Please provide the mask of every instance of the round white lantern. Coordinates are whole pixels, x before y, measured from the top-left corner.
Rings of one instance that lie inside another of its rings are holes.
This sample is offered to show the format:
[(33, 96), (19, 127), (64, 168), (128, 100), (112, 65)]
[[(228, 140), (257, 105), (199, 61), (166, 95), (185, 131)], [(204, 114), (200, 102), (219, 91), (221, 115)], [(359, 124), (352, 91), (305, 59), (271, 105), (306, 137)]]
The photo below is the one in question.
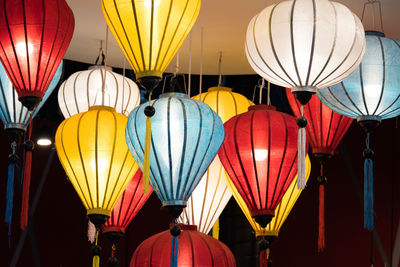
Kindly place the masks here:
[(306, 91), (314, 93), (319, 89), (333, 85), (343, 80), (359, 65), (365, 50), (365, 40), (363, 27), (358, 17), (342, 4), (325, 0), (294, 0), (280, 2), (267, 7), (252, 19), (247, 29), (246, 44), (246, 53), (249, 63), (256, 72), (270, 82), (280, 86), (292, 88), (292, 91)]
[(74, 73), (66, 80), (62, 84), (58, 92), (58, 100), (59, 106), (65, 118), (68, 118), (78, 113), (88, 111), (91, 106), (98, 105), (103, 105), (115, 108), (116, 112), (121, 113), (127, 116), (134, 108), (140, 104), (140, 94), (138, 86), (132, 80), (114, 72), (112, 72), (110, 68), (107, 68), (105, 80), (105, 88), (103, 93), (102, 87), (104, 76), (104, 66), (96, 65), (87, 70)]

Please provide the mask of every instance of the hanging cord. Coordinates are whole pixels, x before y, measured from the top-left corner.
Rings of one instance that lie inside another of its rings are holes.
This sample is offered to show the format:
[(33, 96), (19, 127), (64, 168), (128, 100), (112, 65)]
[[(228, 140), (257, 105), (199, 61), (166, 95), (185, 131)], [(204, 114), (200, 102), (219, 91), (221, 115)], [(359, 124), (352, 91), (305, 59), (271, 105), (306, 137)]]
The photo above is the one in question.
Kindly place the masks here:
[(371, 235), (370, 242), (370, 266), (373, 267), (374, 265), (374, 231), (371, 231), (370, 237)]
[[(270, 260), (269, 261), (270, 252), (269, 245), (270, 245), (269, 241), (265, 239), (265, 234), (263, 234), (259, 243), (259, 266), (262, 267), (268, 267)], [(263, 232), (265, 233), (265, 228), (263, 228)]]
[(376, 27), (375, 22), (375, 9), (374, 7), (376, 3), (378, 5), (379, 15), (380, 24), (381, 28), (381, 32), (384, 33), (384, 29), (383, 22), (382, 13), (381, 2), (376, 0), (366, 0), (368, 1), (364, 3), (361, 19), (361, 22), (363, 22), (366, 8), (366, 6), (371, 5), (372, 11), (373, 29), (374, 31)]
[(371, 231), (374, 229), (374, 218), (373, 195), (373, 161), (372, 159), (374, 155), (374, 151), (370, 147), (370, 132), (367, 132), (366, 143), (366, 147), (363, 152), (363, 156), (365, 160), (364, 163), (364, 228), (365, 228)]
[(218, 79), (218, 87), (221, 87), (222, 85), (222, 51), (220, 51), (219, 54), (218, 69), (219, 76)]
[[(252, 101), (254, 104), (257, 88), (259, 89), (259, 104), (262, 104), (263, 100), (262, 102), (263, 89), (265, 88), (265, 80), (264, 78), (260, 78), (257, 83), (254, 87), (253, 92)], [(267, 105), (270, 105), (270, 84), (267, 80)]]
[(29, 114), (29, 126), (27, 139), (24, 144), (25, 152), (24, 178), (23, 183), (23, 191), (22, 202), (20, 222), (20, 226), (22, 230), (27, 226), (28, 222), (29, 195), (30, 182), (31, 178), (32, 151), (34, 148), (34, 143), (31, 139), (33, 124), (32, 115), (32, 111), (30, 111)]
[(259, 93), (259, 104), (262, 104), (262, 95), (263, 89), (265, 85), (265, 80), (263, 77), (261, 80), (261, 85), (258, 87), (260, 88)]
[(325, 186), (327, 182), (327, 177), (324, 176), (323, 169), (324, 166), (322, 162), (320, 165), (320, 176), (316, 178), (319, 185), (319, 213), (318, 226), (319, 224), (318, 231), (318, 252), (323, 252), (325, 249), (326, 244), (325, 243)]
[(271, 82), (267, 81), (267, 105), (271, 105), (270, 94), (270, 83)]
[[(123, 72), (122, 77), (123, 75), (122, 92), (122, 104), (124, 104), (125, 89), (126, 77), (126, 60), (124, 56), (123, 65)], [(125, 114), (127, 110), (129, 102), (131, 101), (128, 99), (126, 106), (123, 108), (122, 113)], [(116, 105), (117, 102), (115, 102), (115, 104)], [(114, 109), (115, 107), (114, 105)], [(130, 92), (129, 93), (130, 95)]]
[(109, 29), (108, 31), (108, 26), (106, 26), (106, 45), (105, 58), (103, 58), (104, 60), (104, 74), (102, 84), (102, 100), (101, 104), (104, 105), (105, 103), (105, 99), (106, 82), (107, 66), (108, 48), (108, 35)]
[(101, 248), (98, 244), (99, 229), (96, 229), (96, 234), (95, 243), (92, 247), (91, 252), (92, 250), (93, 259), (92, 263), (92, 267), (99, 267), (100, 265), (100, 260)]
[(116, 244), (112, 244), (111, 251), (111, 256), (108, 260), (108, 265), (111, 266), (117, 266), (119, 261), (118, 262), (117, 253), (117, 248)]
[(188, 80), (188, 93), (189, 99), (191, 96), (191, 77), (192, 55), (192, 31), (191, 29), (189, 36), (189, 63)]
[(12, 152), (8, 157), (9, 164), (8, 169), (7, 194), (6, 192), (6, 202), (5, 221), (8, 225), (9, 230), (8, 228), (9, 247), (11, 247), (11, 236), (12, 214), (13, 209), (14, 189), (14, 185), (15, 171), (16, 163), (17, 163), (19, 159), (17, 153), (16, 155), (17, 145), (16, 141), (11, 142), (11, 148)]
[(200, 59), (200, 66), (199, 83), (199, 100), (202, 101), (202, 83), (203, 65), (203, 55), (204, 31), (204, 27), (201, 27), (201, 42)]
[(305, 188), (306, 182), (305, 168), (306, 146), (306, 135), (305, 128), (307, 124), (307, 119), (303, 116), (304, 110), (304, 105), (301, 105), (300, 112), (301, 110), (301, 115), (296, 121), (297, 124), (299, 128), (298, 133), (298, 176), (297, 185), (298, 189), (302, 190)]
[[(105, 56), (104, 53), (102, 46), (103, 41), (101, 40), (100, 39), (100, 43), (99, 54), (97, 58), (96, 57), (95, 65), (104, 65)], [(100, 59), (101, 57), (101, 61), (99, 64)]]

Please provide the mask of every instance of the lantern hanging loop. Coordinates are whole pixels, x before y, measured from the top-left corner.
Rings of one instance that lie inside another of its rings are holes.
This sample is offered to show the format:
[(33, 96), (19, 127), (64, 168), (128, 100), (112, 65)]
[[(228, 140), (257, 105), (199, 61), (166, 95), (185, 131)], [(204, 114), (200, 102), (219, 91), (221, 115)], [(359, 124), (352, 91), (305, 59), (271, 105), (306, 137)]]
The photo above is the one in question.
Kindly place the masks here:
[(378, 5), (379, 15), (379, 19), (381, 28), (381, 32), (384, 33), (384, 29), (383, 22), (382, 13), (381, 2), (378, 0), (366, 0), (368, 1), (364, 3), (361, 18), (361, 22), (363, 22), (366, 8), (369, 4), (370, 6), (371, 4), (372, 10), (373, 30), (375, 30), (375, 12), (374, 5), (376, 4)]
[[(104, 65), (105, 57), (105, 55), (103, 49), (103, 40), (100, 40), (100, 44), (98, 56), (95, 61), (95, 65)], [(100, 59), (100, 57), (101, 58), (101, 62)], [(100, 64), (99, 62), (100, 61)]]

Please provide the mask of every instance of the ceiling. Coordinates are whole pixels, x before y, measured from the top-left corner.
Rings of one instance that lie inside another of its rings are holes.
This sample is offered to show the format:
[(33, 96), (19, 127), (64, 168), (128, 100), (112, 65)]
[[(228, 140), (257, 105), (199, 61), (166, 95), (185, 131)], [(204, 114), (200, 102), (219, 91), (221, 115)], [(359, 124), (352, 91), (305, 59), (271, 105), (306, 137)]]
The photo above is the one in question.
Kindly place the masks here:
[[(249, 74), (254, 73), (247, 61), (244, 51), (244, 43), (247, 26), (252, 17), (261, 11), (264, 6), (280, 1), (274, 0), (203, 0), (199, 16), (193, 28), (192, 37), (192, 73), (199, 73), (200, 67), (201, 29), (203, 28), (203, 74), (218, 74), (218, 64), (219, 52), (222, 52), (222, 75)], [(100, 0), (66, 0), (74, 13), (76, 22), (74, 35), (65, 57), (67, 59), (88, 63), (94, 63), (98, 55), (101, 40), (105, 40), (106, 30), (106, 24), (101, 9)], [(383, 23), (386, 36), (395, 39), (400, 39), (400, 17), (398, 13), (400, 6), (400, 0), (382, 0)], [(110, 32), (108, 48), (108, 65), (115, 67), (124, 67), (124, 57), (118, 45)], [(188, 37), (180, 49), (179, 72), (188, 73), (189, 59), (189, 39)], [(339, 0), (361, 18), (363, 4), (368, 0)], [(368, 5), (364, 21), (365, 29), (371, 29), (373, 24), (372, 7)], [(174, 72), (176, 63), (174, 58), (166, 72)], [(377, 5), (375, 5), (376, 21), (379, 21)]]

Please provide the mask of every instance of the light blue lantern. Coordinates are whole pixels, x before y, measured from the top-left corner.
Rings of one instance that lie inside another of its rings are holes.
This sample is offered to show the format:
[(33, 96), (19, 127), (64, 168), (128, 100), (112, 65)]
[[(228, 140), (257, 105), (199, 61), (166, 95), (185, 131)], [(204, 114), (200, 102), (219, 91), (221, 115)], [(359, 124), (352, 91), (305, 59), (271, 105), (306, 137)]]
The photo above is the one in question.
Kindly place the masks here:
[(373, 216), (373, 165), (372, 160), (373, 152), (369, 145), (369, 137), (371, 133), (379, 124), (381, 120), (398, 116), (400, 113), (400, 41), (384, 37), (384, 34), (379, 32), (366, 32), (366, 52), (360, 65), (349, 77), (339, 84), (323, 89), (317, 92), (319, 99), (326, 105), (337, 113), (357, 119), (360, 125), (367, 132), (366, 147), (362, 155), (365, 157), (364, 176), (364, 226), (371, 231), (374, 227)]
[[(12, 154), (9, 155), (8, 178), (7, 187), (6, 204), (5, 221), (9, 226), (9, 238), (11, 233), (11, 227), (13, 203), (14, 187), (14, 172), (15, 166), (14, 166), (18, 159), (17, 154), (17, 140), (26, 130), (28, 126), (30, 118), (28, 109), (22, 105), (18, 98), (18, 96), (11, 83), (2, 64), (0, 62), (0, 118), (3, 123), (5, 131), (6, 131), (10, 138), (11, 144)], [(46, 91), (42, 99), (42, 100), (31, 116), (35, 117), (41, 108), (57, 85), (60, 79), (62, 73), (63, 65), (62, 60)]]
[[(151, 185), (161, 201), (163, 206), (167, 207), (172, 215), (177, 218), (186, 205), (187, 200), (214, 158), (224, 140), (224, 128), (220, 117), (205, 103), (191, 99), (184, 93), (165, 93), (158, 99), (151, 102), (156, 111), (151, 123), (152, 131), (150, 161), (150, 181)], [(143, 169), (146, 126), (146, 117), (143, 111), (148, 104), (146, 103), (134, 109), (130, 114), (126, 130), (126, 138), (128, 146), (139, 167)]]

